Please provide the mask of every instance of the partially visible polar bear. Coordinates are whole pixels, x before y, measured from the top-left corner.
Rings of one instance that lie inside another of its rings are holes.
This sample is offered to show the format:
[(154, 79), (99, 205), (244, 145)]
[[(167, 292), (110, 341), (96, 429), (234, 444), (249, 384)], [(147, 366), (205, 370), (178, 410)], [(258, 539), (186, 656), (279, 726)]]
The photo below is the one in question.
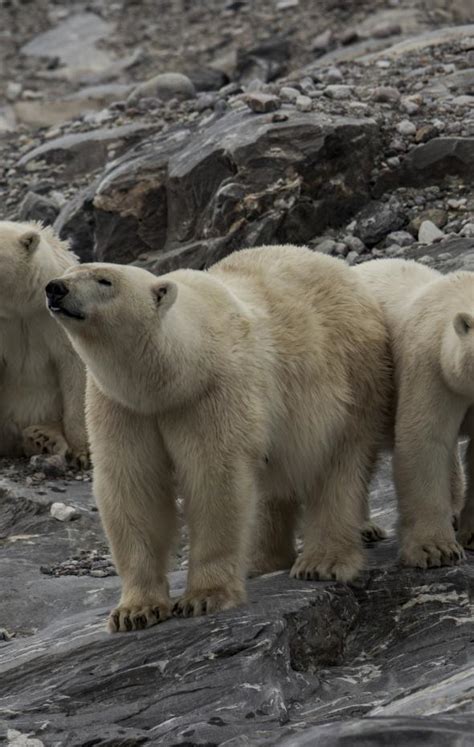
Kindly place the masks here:
[[(263, 571), (292, 567), (293, 577), (350, 580), (361, 570), (364, 560), (361, 532), (364, 523), (368, 485), (384, 428), (391, 379), (388, 339), (381, 310), (351, 270), (337, 259), (289, 246), (244, 250), (233, 254), (206, 271), (181, 270), (157, 277), (139, 268), (100, 264), (75, 267), (47, 287), (49, 304), (88, 368), (87, 417), (94, 468), (95, 494), (123, 584), (122, 597), (108, 624), (111, 631), (145, 627), (169, 616), (171, 608), (166, 577), (167, 563), (176, 527), (175, 484), (184, 498), (190, 534), (190, 564), (186, 592), (174, 608), (179, 615), (197, 615), (232, 607), (245, 600), (245, 575), (250, 566)], [(305, 504), (304, 550), (295, 558), (295, 526), (299, 504)]]
[[(397, 402), (395, 428), (394, 473), (400, 509), (401, 560), (407, 564), (421, 567), (436, 566), (458, 562), (465, 556), (452, 527), (452, 515), (460, 516), (459, 540), (466, 548), (474, 549), (474, 272), (456, 272), (445, 275), (414, 261), (397, 259), (368, 261), (353, 270), (367, 285), (384, 308), (393, 345)], [(458, 449), (458, 437), (461, 432), (470, 436), (467, 454), (468, 485), (465, 507), (465, 482)]]
[(65, 333), (50, 317), (44, 300), (44, 287), (51, 278), (77, 263), (76, 258), (51, 230), (36, 223), (21, 223), (0, 221), (0, 456), (27, 456), (37, 453), (53, 453), (69, 456), (83, 465), (87, 460), (87, 443), (84, 412), (85, 378), (84, 366), (72, 347)]

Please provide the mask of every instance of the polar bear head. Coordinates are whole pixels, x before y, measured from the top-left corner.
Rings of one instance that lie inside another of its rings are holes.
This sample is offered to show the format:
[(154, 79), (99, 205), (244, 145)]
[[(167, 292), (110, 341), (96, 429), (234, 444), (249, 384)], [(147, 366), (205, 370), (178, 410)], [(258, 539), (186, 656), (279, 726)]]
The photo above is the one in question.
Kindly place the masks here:
[(20, 223), (0, 220), (0, 318), (8, 319), (33, 315), (44, 309), (44, 287), (50, 278), (62, 272), (77, 261), (74, 255), (69, 251), (66, 243), (61, 241), (49, 227), (44, 227), (39, 223)]
[(165, 276), (161, 279), (146, 271), (132, 266), (122, 266), (104, 263), (82, 264), (69, 269), (64, 275), (49, 282), (46, 287), (47, 302), (50, 311), (66, 328), (72, 337), (87, 340), (99, 339), (104, 346), (119, 333), (124, 341), (128, 335), (135, 337), (140, 326), (156, 329), (165, 312), (172, 306), (177, 296), (177, 284), (169, 280)]
[(50, 312), (64, 328), (74, 347), (103, 391), (127, 406), (140, 411), (146, 411), (153, 407), (152, 399), (163, 380), (173, 378), (176, 364), (168, 365), (168, 360), (175, 355), (180, 343), (179, 321), (176, 314), (170, 314), (178, 296), (178, 284), (165, 276), (160, 278), (140, 268), (102, 263), (80, 265), (70, 269), (63, 275), (52, 280), (46, 286), (47, 302)]

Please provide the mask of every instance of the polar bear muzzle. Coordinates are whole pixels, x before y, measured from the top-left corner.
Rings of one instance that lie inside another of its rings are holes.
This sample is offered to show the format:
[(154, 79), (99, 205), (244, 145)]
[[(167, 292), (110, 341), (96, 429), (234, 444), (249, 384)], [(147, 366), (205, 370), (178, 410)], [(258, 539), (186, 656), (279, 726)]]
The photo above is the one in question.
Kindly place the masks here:
[(49, 309), (52, 314), (60, 314), (75, 319), (84, 320), (85, 316), (77, 310), (70, 307), (65, 300), (69, 293), (69, 290), (65, 282), (61, 280), (54, 280), (49, 282), (45, 289), (47, 300), (47, 304)]

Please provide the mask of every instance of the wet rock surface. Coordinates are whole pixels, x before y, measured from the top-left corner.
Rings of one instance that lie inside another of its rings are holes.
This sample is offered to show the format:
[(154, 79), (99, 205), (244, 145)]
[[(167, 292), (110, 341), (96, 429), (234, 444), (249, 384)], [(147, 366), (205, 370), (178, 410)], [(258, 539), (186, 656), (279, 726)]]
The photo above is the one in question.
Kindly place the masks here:
[[(363, 743), (390, 737), (390, 744), (414, 744), (421, 733), (435, 744), (470, 744), (473, 724), (471, 695), (474, 679), (472, 658), (474, 565), (472, 559), (458, 567), (424, 571), (399, 568), (396, 563), (395, 508), (388, 460), (384, 460), (373, 484), (372, 501), (373, 517), (389, 531), (389, 539), (368, 548), (368, 568), (354, 585), (291, 581), (286, 573), (273, 574), (249, 581), (249, 604), (208, 618), (170, 620), (147, 631), (111, 636), (103, 629), (107, 613), (118, 597), (119, 579), (114, 576), (88, 483), (70, 477), (27, 486), (18, 464), (11, 463), (9, 477), (2, 480), (0, 571), (3, 583), (0, 625), (5, 633), (0, 644), (0, 737), (13, 730), (40, 740), (41, 745), (136, 745), (282, 744), (287, 745)], [(59, 498), (76, 509), (80, 518), (65, 524), (50, 517), (50, 505)], [(184, 570), (171, 573), (172, 595), (178, 595), (186, 582)]]

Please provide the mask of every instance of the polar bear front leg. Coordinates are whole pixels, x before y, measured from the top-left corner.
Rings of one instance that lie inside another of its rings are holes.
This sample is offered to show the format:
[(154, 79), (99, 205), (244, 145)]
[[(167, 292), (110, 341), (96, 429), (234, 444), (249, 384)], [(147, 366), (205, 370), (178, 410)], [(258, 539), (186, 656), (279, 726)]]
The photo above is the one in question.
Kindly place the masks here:
[(360, 437), (359, 443), (351, 443), (347, 440), (338, 448), (325, 472), (315, 484), (312, 493), (308, 497), (304, 522), (305, 527), (303, 551), (294, 564), (290, 575), (296, 578), (310, 580), (336, 580), (346, 582), (355, 578), (364, 566), (364, 552), (362, 542), (362, 532), (369, 481), (375, 459), (371, 449)]
[(108, 624), (109, 633), (145, 628), (167, 619), (171, 614), (171, 603), (166, 575), (170, 552), (176, 535), (176, 515), (175, 492), (172, 468), (163, 444), (155, 417), (136, 414), (109, 400), (89, 381), (88, 388), (88, 421), (94, 469), (94, 490), (103, 524), (111, 546), (113, 558), (122, 583), (122, 591), (119, 603), (110, 614)]
[(182, 471), (186, 502), (186, 513), (190, 535), (190, 556), (186, 593), (175, 603), (174, 612), (177, 616), (198, 616), (232, 608), (244, 602), (246, 598), (245, 583), (248, 561), (250, 537), (255, 518), (256, 494), (256, 483), (252, 469), (245, 459), (237, 457), (228, 465), (215, 464), (216, 459), (211, 460), (205, 444), (201, 444), (203, 450), (196, 447), (191, 466), (190, 459)]
[(449, 401), (447, 391), (437, 390), (435, 382), (423, 382), (422, 391), (418, 383), (406, 378), (401, 382), (395, 432), (394, 475), (399, 505), (400, 560), (405, 565), (424, 568), (455, 564), (464, 558), (464, 551), (456, 539), (452, 521), (453, 466), (456, 454), (458, 434), (462, 417), (462, 411), (457, 412), (455, 403)]

